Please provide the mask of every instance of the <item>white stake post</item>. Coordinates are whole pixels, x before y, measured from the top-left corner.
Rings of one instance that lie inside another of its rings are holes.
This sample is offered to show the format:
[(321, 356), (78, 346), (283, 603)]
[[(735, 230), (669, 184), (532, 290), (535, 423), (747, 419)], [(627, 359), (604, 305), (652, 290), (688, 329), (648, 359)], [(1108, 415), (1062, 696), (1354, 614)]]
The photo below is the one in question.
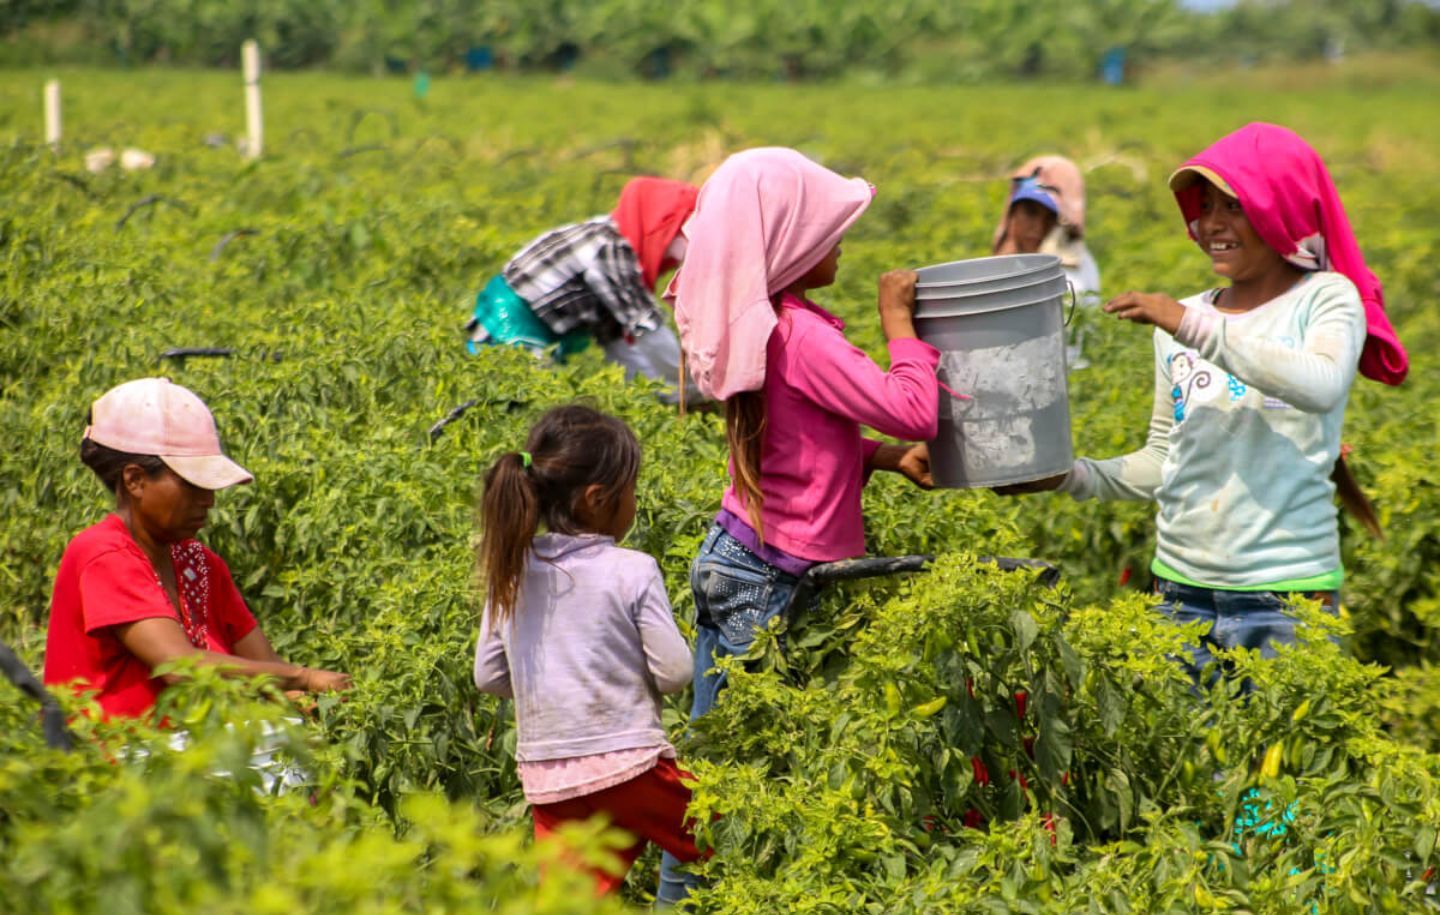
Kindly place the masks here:
[(263, 145), (263, 124), (261, 104), (260, 75), (261, 71), (260, 54), (257, 42), (252, 39), (245, 42), (242, 47), (243, 73), (245, 92), (247, 138), (245, 155), (250, 159), (260, 158)]
[(61, 109), (61, 89), (60, 82), (54, 78), (45, 82), (43, 91), (44, 111), (45, 143), (55, 150), (60, 144), (62, 132)]

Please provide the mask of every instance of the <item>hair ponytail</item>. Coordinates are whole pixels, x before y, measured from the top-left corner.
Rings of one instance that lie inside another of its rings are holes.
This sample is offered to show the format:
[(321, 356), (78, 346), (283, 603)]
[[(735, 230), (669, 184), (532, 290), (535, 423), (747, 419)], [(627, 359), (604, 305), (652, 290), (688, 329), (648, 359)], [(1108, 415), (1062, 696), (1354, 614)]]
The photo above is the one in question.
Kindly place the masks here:
[(746, 509), (749, 523), (762, 544), (764, 543), (763, 520), (764, 496), (760, 486), (763, 433), (766, 425), (765, 405), (762, 391), (750, 391), (733, 395), (725, 401), (727, 441), (734, 469), (734, 481), (737, 492)]
[(1337, 494), (1343, 507), (1364, 526), (1368, 533), (1377, 540), (1384, 540), (1384, 534), (1377, 515), (1371, 503), (1351, 471), (1343, 453), (1336, 460), (1332, 472), (1331, 479), (1335, 483)]
[(601, 484), (605, 501), (614, 502), (637, 478), (642, 454), (637, 438), (623, 421), (583, 405), (573, 404), (550, 409), (532, 426), (523, 452), (513, 451), (502, 455), (485, 475), (480, 511), (482, 530), (478, 559), (492, 625), (510, 620), (516, 611), (532, 544), (542, 523), (549, 532), (575, 535), (586, 531), (574, 513), (585, 488)]
[(539, 525), (539, 499), (522, 455), (517, 451), (502, 456), (486, 474), (481, 507), (482, 537), (480, 547), (480, 558), (492, 624), (506, 622), (513, 614), (528, 554)]

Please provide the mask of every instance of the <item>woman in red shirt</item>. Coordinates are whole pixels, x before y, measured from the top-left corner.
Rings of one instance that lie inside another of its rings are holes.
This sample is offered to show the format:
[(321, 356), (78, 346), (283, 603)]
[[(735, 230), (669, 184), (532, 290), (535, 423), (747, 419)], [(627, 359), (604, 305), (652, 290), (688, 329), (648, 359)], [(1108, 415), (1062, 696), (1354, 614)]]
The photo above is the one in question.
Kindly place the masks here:
[(148, 713), (173, 675), (154, 676), (156, 667), (192, 655), (237, 676), (271, 676), (287, 689), (318, 692), (349, 687), (349, 675), (290, 664), (275, 653), (246, 606), (222, 558), (194, 538), (205, 522), (216, 490), (253, 480), (250, 474), (223, 454), (212, 414), (195, 394), (162, 378), (146, 378), (119, 385), (93, 403), (80, 457), (115, 496), (115, 511), (71, 540), (62, 558), (52, 599), (43, 681), (93, 691), (106, 716), (138, 717)]

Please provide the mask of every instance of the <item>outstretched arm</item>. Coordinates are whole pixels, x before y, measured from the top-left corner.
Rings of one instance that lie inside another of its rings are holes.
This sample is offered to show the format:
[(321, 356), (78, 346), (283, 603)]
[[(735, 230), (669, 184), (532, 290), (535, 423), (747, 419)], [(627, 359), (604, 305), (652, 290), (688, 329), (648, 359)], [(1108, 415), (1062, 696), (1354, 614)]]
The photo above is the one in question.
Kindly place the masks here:
[(867, 440), (867, 452), (865, 467), (868, 472), (878, 470), (899, 473), (924, 490), (933, 488), (933, 481), (927, 444), (901, 445), (878, 443), (872, 443)]
[(1161, 356), (1161, 336), (1155, 334), (1154, 378), (1152, 410), (1146, 442), (1142, 448), (1125, 455), (1105, 460), (1080, 459), (1075, 462), (1070, 473), (1058, 488), (1081, 500), (1085, 499), (1150, 501), (1162, 480), (1162, 469), (1168, 454), (1169, 436), (1174, 424), (1172, 386), (1169, 367)]
[(1163, 294), (1128, 292), (1106, 303), (1104, 310), (1126, 320), (1151, 324), (1171, 334), (1182, 345), (1195, 348), (1200, 356), (1243, 382), (1304, 412), (1325, 413), (1344, 402), (1353, 381), (1366, 333), (1364, 307), (1352, 286), (1334, 281), (1315, 290), (1303, 335), (1296, 348), (1277, 340), (1247, 332), (1244, 324), (1228, 321), (1220, 314), (1186, 306)]
[[(837, 331), (826, 329), (807, 334), (803, 343), (805, 353), (792, 380), (798, 390), (815, 404), (890, 436), (910, 441), (927, 440), (935, 436), (939, 409), (939, 389), (936, 374), (939, 352), (916, 338), (913, 323), (915, 273), (908, 271), (891, 271), (880, 278), (879, 310), (890, 353), (890, 371), (884, 370)], [(867, 466), (873, 466), (874, 450), (866, 453)]]
[[(228, 675), (240, 677), (270, 676), (279, 681), (282, 688), (315, 692), (346, 689), (350, 686), (350, 678), (347, 674), (308, 668), (286, 662), (279, 658), (257, 627), (236, 644), (237, 654), (231, 655), (196, 648), (189, 640), (180, 624), (175, 619), (155, 617), (115, 626), (116, 635), (128, 650), (152, 669), (181, 658), (194, 657), (202, 664), (215, 666)], [(172, 673), (160, 676), (167, 685), (179, 680), (180, 676)], [(268, 652), (269, 659), (254, 657)], [(250, 656), (238, 653), (243, 648)]]

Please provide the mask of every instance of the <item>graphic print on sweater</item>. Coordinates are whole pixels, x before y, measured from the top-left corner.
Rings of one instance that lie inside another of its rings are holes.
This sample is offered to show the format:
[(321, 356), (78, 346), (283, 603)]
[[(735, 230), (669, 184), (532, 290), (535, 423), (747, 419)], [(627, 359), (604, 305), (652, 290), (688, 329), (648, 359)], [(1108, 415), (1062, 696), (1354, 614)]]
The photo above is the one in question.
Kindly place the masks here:
[[(1190, 405), (1212, 402), (1222, 395), (1222, 389), (1216, 379), (1224, 377), (1223, 395), (1233, 404), (1242, 401), (1250, 391), (1249, 385), (1232, 374), (1227, 373), (1200, 357), (1195, 349), (1185, 349), (1171, 354), (1167, 357), (1172, 381), (1173, 416), (1176, 423), (1182, 423), (1190, 411)], [(1290, 404), (1277, 397), (1262, 395), (1264, 409), (1291, 409)], [(1282, 338), (1281, 342), (1293, 349), (1295, 344), (1292, 338)]]

